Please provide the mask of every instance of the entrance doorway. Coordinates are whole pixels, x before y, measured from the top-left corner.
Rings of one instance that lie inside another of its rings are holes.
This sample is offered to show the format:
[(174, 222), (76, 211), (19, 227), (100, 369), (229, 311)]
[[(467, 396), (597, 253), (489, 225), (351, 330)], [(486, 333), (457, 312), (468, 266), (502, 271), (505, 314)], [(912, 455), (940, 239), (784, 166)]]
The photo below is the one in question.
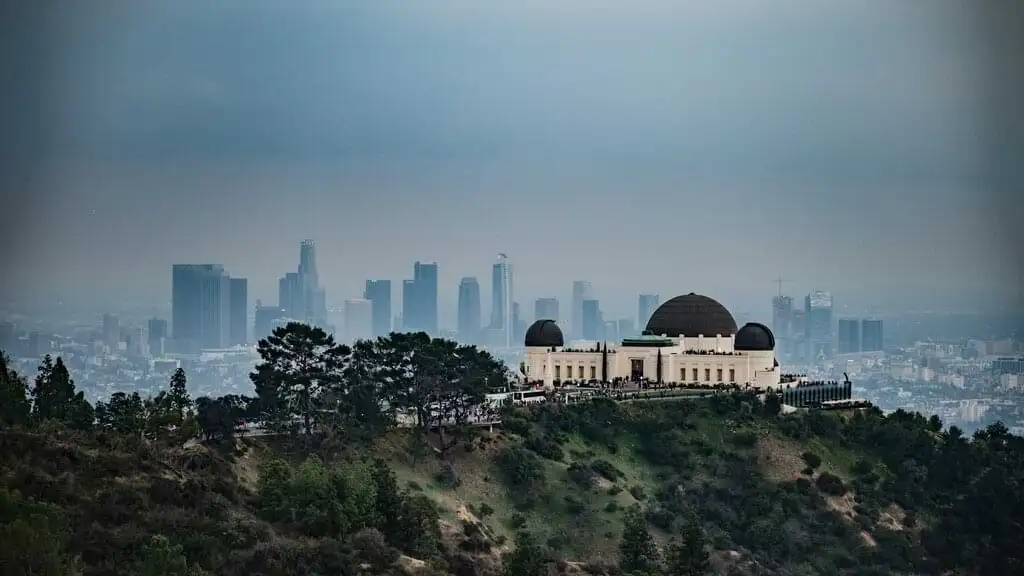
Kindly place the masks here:
[(630, 359), (631, 367), (631, 381), (636, 382), (642, 381), (644, 379), (643, 360), (641, 359)]

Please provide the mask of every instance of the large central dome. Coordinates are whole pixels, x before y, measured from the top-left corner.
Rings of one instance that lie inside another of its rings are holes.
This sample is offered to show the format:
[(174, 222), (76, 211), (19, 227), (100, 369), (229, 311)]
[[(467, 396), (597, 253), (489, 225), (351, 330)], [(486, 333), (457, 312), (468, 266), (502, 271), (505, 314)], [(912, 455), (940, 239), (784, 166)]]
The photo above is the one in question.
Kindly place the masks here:
[(647, 324), (646, 331), (655, 335), (666, 335), (670, 337), (695, 337), (702, 335), (706, 337), (731, 336), (736, 333), (737, 325), (732, 315), (722, 304), (707, 296), (691, 293), (670, 299), (661, 305), (653, 314)]

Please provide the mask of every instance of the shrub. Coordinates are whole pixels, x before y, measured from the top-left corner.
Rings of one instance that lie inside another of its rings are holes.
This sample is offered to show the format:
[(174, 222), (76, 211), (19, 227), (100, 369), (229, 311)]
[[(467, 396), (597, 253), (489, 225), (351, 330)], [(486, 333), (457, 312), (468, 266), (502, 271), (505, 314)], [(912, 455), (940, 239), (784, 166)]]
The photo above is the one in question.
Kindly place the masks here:
[(590, 468), (595, 472), (608, 480), (613, 482), (624, 475), (622, 471), (621, 471), (608, 461), (603, 459), (597, 459), (590, 464)]
[(833, 474), (826, 472), (824, 472), (817, 478), (816, 483), (818, 487), (822, 492), (835, 496), (841, 496), (845, 494), (846, 489), (841, 479)]
[(806, 463), (809, 468), (814, 469), (818, 468), (822, 461), (820, 457), (816, 454), (809, 451), (805, 451), (801, 456), (802, 460)]

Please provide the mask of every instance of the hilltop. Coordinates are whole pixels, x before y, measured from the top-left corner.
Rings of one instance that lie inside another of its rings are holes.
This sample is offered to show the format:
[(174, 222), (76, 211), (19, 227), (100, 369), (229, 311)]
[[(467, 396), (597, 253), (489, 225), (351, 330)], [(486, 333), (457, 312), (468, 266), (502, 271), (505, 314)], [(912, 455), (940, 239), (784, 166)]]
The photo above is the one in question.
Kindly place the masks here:
[[(307, 325), (288, 325), (260, 344), (262, 360), (253, 376), (257, 397), (189, 398), (184, 371), (175, 372), (167, 390), (150, 399), (121, 393), (93, 406), (85, 401), (61, 360), (45, 358), (32, 385), (0, 363), (0, 574), (164, 575), (495, 574), (534, 576), (551, 573), (632, 574), (1022, 574), (1024, 441), (996, 424), (968, 438), (937, 420), (903, 412), (885, 416), (875, 409), (781, 414), (778, 396), (719, 390), (711, 396), (624, 402), (603, 397), (569, 405), (553, 401), (501, 408), (502, 426), (493, 430), (466, 425), (468, 415), (503, 374), (501, 365), (481, 350), (421, 335), (395, 335), (347, 348)], [(246, 438), (236, 423), (256, 418), (271, 434)], [(397, 428), (397, 409), (412, 415), (412, 428)]]

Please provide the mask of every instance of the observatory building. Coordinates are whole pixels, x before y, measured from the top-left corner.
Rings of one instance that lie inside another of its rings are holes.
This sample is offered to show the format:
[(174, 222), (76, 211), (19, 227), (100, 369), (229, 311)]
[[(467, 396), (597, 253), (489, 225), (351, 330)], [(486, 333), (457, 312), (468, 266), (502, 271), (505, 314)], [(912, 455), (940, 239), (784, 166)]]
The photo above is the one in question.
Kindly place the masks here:
[(560, 329), (553, 320), (540, 319), (531, 325), (525, 335), (526, 352), (523, 369), (525, 380), (551, 387), (557, 382), (578, 382), (643, 381), (682, 385), (700, 385), (735, 384), (763, 389), (780, 387), (780, 369), (775, 357), (775, 339), (771, 331), (763, 324), (749, 323), (738, 329), (732, 314), (721, 304), (706, 296), (691, 293), (667, 300), (652, 315), (641, 337), (624, 339), (619, 343), (590, 343), (574, 346), (566, 346)]

